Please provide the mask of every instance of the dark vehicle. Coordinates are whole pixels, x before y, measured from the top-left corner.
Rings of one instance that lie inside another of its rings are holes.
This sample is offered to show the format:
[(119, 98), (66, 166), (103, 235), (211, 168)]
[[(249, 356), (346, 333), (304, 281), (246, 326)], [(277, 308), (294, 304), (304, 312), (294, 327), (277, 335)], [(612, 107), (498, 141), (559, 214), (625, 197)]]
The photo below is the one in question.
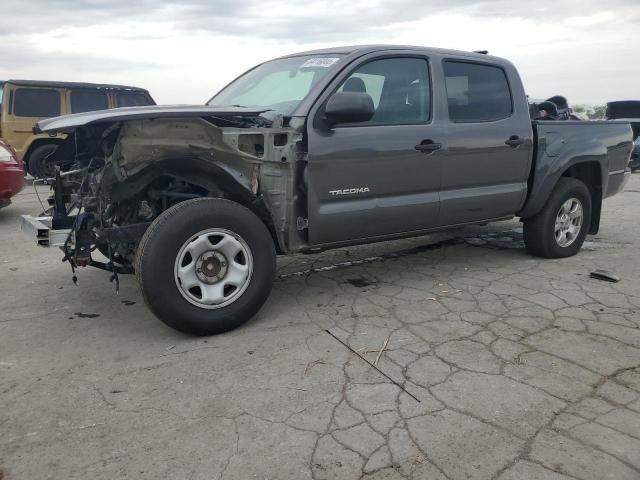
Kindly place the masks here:
[(535, 120), (580, 120), (581, 118), (576, 115), (569, 106), (566, 98), (562, 96), (555, 96), (540, 102), (534, 102), (530, 103), (531, 118)]
[(607, 103), (607, 119), (612, 120), (619, 120), (621, 119), (629, 122), (633, 130), (634, 143), (634, 147), (629, 166), (633, 171), (640, 170), (640, 101), (616, 101)]
[[(55, 156), (74, 160), (74, 170), (57, 175), (52, 200), (53, 216), (40, 219), (25, 216), (21, 226), (41, 245), (60, 245), (72, 267), (91, 265), (117, 273), (135, 273), (148, 306), (165, 323), (183, 332), (206, 335), (233, 329), (254, 315), (268, 298), (275, 275), (276, 255), (307, 252), (418, 235), (462, 225), (521, 217), (528, 251), (549, 259), (577, 254), (587, 234), (598, 232), (602, 200), (622, 190), (629, 173), (627, 166), (633, 142), (628, 122), (532, 121), (521, 79), (511, 62), (484, 54), (401, 46), (363, 46), (327, 49), (287, 56), (258, 65), (226, 86), (203, 107), (145, 107), (96, 112), (43, 120), (35, 128), (39, 133), (70, 135)], [(97, 249), (109, 259), (105, 262), (94, 259), (91, 252)]]

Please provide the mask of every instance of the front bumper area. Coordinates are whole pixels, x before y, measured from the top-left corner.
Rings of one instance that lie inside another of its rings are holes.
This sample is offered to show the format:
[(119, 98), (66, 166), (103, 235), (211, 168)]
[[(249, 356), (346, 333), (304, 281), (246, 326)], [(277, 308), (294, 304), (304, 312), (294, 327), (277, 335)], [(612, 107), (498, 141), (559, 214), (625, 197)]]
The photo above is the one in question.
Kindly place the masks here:
[(70, 229), (64, 229), (58, 230), (52, 229), (52, 216), (34, 217), (30, 215), (21, 215), (19, 220), (20, 228), (24, 236), (30, 241), (35, 243), (40, 246), (45, 247), (63, 246), (69, 237)]

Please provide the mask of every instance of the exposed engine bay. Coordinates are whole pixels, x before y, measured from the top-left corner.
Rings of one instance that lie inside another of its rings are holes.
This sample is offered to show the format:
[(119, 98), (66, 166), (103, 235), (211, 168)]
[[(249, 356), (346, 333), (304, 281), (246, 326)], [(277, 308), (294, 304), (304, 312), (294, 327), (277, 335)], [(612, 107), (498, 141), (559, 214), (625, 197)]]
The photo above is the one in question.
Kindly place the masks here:
[[(267, 112), (257, 115), (229, 115), (177, 118), (147, 118), (90, 124), (65, 132), (68, 136), (60, 147), (48, 160), (57, 166), (55, 179), (51, 179), (53, 194), (49, 200), (52, 230), (69, 230), (62, 247), (64, 258), (74, 269), (79, 266), (93, 266), (110, 271), (117, 277), (117, 273), (132, 273), (137, 246), (148, 226), (163, 212), (177, 203), (193, 198), (206, 197), (227, 198), (248, 207), (267, 225), (279, 250), (283, 252), (297, 251), (305, 245), (304, 231), (289, 226), (298, 216), (305, 216), (306, 196), (296, 179), (304, 159), (302, 126), (291, 125), (291, 118), (280, 115), (269, 116)], [(97, 250), (106, 258), (106, 262), (94, 259), (92, 255)]]

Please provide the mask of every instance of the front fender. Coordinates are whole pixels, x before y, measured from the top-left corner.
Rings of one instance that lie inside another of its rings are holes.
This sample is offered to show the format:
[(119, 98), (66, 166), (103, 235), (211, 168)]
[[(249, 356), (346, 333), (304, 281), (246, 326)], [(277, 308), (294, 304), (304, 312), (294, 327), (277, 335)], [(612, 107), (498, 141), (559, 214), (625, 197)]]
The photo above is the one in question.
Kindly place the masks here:
[(201, 187), (213, 193), (218, 192), (227, 192), (240, 200), (252, 202), (257, 198), (252, 186), (252, 180), (243, 173), (232, 168), (228, 165), (212, 159), (205, 159), (197, 157), (182, 157), (164, 160), (148, 164), (134, 174), (123, 178), (122, 172), (115, 168), (112, 172), (112, 180), (105, 178), (106, 183), (110, 184), (110, 198), (114, 201), (122, 201), (134, 195), (158, 177), (169, 175)]
[(170, 176), (200, 187), (208, 191), (210, 195), (228, 198), (247, 207), (261, 219), (270, 231), (278, 251), (283, 253), (283, 239), (277, 234), (272, 215), (262, 199), (256, 194), (257, 184), (256, 177), (248, 178), (246, 174), (236, 170), (224, 163), (210, 158), (188, 157), (180, 157), (151, 163), (134, 174), (123, 179), (118, 178), (118, 169), (110, 169), (103, 178), (102, 185), (109, 190), (109, 198), (115, 202), (122, 202), (137, 194), (157, 178), (165, 176)]

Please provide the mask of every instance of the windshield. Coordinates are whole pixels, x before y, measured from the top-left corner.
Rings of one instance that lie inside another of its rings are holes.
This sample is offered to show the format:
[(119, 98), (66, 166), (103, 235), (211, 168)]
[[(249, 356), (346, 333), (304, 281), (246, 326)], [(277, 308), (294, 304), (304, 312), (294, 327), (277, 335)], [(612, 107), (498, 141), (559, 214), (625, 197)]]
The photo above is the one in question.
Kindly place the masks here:
[(334, 54), (330, 56), (303, 56), (280, 59), (264, 63), (243, 75), (226, 87), (207, 103), (211, 106), (240, 106), (264, 108), (289, 116), (297, 107), (317, 82), (328, 73), (330, 67), (340, 59), (338, 55)]

